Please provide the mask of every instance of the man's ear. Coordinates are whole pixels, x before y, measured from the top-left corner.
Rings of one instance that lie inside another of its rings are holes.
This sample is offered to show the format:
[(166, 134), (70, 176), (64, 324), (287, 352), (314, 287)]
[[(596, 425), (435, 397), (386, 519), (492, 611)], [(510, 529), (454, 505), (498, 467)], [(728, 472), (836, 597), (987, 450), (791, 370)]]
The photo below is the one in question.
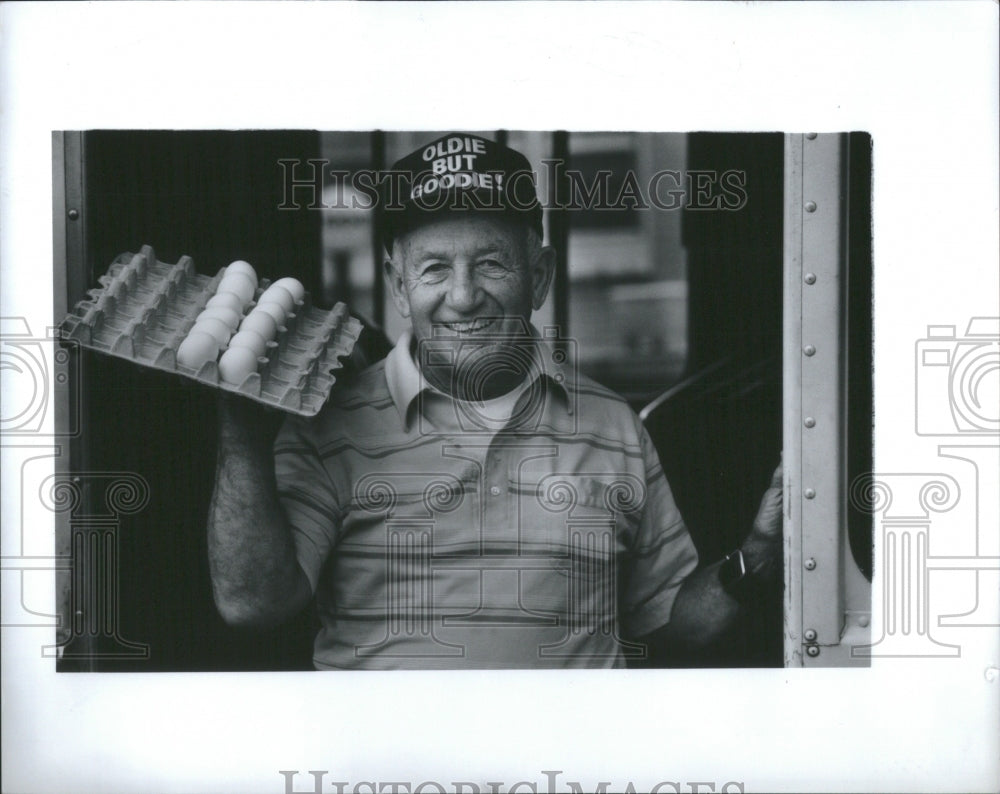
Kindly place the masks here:
[(532, 286), (532, 305), (534, 310), (539, 310), (545, 302), (553, 278), (555, 267), (555, 250), (550, 246), (544, 246), (539, 249), (537, 257), (531, 268)]
[(405, 319), (410, 317), (410, 310), (408, 298), (403, 281), (403, 265), (394, 263), (390, 257), (385, 255), (383, 265), (384, 276), (394, 304), (399, 314)]

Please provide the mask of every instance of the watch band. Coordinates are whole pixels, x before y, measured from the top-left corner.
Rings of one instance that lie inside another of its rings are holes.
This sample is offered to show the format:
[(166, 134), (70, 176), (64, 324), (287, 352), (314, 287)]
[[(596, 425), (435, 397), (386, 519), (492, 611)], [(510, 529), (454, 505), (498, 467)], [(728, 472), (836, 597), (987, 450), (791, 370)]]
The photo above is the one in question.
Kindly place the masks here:
[(724, 591), (740, 603), (746, 603), (753, 594), (753, 581), (748, 569), (741, 549), (736, 549), (724, 558), (718, 570), (719, 581)]

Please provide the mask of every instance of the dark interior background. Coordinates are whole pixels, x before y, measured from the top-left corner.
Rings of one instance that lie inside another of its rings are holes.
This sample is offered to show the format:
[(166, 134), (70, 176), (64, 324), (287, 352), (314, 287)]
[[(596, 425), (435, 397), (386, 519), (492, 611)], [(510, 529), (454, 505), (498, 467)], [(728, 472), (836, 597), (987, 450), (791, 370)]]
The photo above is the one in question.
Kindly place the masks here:
[[(118, 637), (149, 646), (149, 657), (64, 661), (61, 669), (158, 671), (294, 669), (311, 667), (310, 613), (273, 632), (250, 632), (228, 628), (214, 610), (208, 569), (205, 521), (213, 483), (215, 461), (216, 395), (178, 378), (84, 351), (84, 414), (87, 470), (138, 472), (150, 482), (150, 503), (141, 513), (122, 517), (118, 538)], [(283, 199), (278, 159), (318, 157), (318, 133), (293, 131), (256, 132), (94, 131), (84, 135), (84, 164), (87, 284), (94, 286), (118, 253), (152, 244), (160, 261), (175, 262), (184, 254), (191, 256), (200, 273), (213, 273), (237, 258), (253, 262), (260, 272), (295, 276), (314, 294), (319, 294), (316, 268), (320, 221), (317, 212), (277, 210)], [(93, 653), (114, 653), (120, 642), (103, 632), (77, 639)]]
[[(688, 253), (689, 353), (685, 372), (669, 398), (644, 418), (703, 564), (714, 562), (737, 548), (752, 524), (761, 497), (780, 458), (782, 422), (783, 134), (690, 134), (688, 169), (720, 172), (735, 169), (746, 173), (746, 205), (740, 211), (724, 212), (688, 211), (683, 218), (684, 243)], [(763, 593), (742, 623), (738, 634), (704, 660), (705, 665), (781, 666), (783, 649), (781, 588)]]

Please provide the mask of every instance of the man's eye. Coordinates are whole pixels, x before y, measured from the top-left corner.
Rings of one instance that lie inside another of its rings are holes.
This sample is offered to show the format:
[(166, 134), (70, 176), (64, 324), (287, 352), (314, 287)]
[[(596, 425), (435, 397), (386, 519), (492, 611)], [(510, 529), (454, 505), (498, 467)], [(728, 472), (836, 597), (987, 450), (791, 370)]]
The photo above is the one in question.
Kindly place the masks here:
[(501, 275), (507, 272), (507, 268), (500, 261), (492, 259), (487, 259), (478, 263), (478, 269), (486, 275)]
[(425, 279), (441, 279), (447, 272), (447, 268), (444, 264), (438, 263), (437, 263), (426, 266), (421, 272), (421, 277)]

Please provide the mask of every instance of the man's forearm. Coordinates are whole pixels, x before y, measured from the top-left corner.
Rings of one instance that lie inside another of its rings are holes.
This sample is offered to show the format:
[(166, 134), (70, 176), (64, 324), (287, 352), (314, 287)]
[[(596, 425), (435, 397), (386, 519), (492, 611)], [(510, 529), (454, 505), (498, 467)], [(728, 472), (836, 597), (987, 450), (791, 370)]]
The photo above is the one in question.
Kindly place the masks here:
[[(668, 624), (642, 638), (654, 659), (663, 662), (681, 664), (703, 661), (718, 650), (718, 644), (732, 635), (746, 608), (725, 589), (719, 576), (720, 561), (690, 575), (684, 582), (675, 600)], [(780, 464), (772, 476), (769, 488), (765, 491), (752, 529), (741, 546), (745, 569), (744, 591), (740, 598), (744, 601), (747, 591), (769, 603), (768, 593), (779, 593), (782, 581), (782, 513), (783, 497), (782, 470)]]
[(296, 559), (292, 536), (277, 498), (271, 449), (276, 420), (255, 409), (236, 404), (230, 398), (220, 403), (218, 456), (215, 485), (208, 518), (208, 550), (216, 606), (226, 621), (238, 625), (270, 626), (286, 620), (303, 608), (311, 596), (309, 584)]
[(695, 572), (685, 580), (674, 602), (669, 623), (639, 640), (648, 646), (651, 659), (661, 662), (685, 663), (697, 660), (734, 629), (742, 610), (741, 604), (724, 591), (718, 576), (721, 561)]

